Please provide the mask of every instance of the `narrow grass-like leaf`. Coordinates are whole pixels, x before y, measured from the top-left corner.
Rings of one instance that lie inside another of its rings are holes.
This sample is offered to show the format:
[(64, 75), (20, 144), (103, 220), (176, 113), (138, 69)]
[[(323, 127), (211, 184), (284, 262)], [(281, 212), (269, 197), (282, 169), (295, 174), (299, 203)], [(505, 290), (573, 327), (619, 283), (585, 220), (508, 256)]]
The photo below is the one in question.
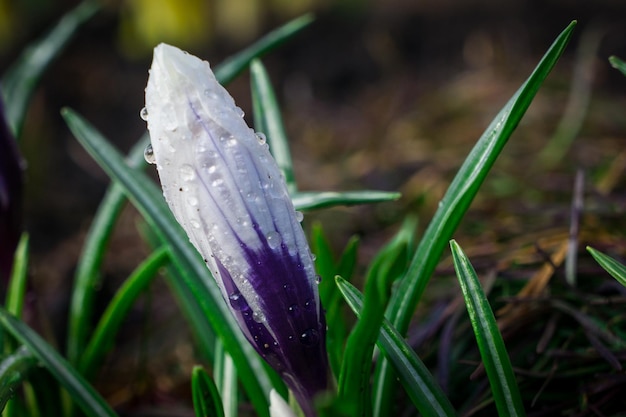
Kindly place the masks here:
[(588, 246), (586, 249), (592, 256), (600, 266), (604, 269), (623, 286), (626, 286), (626, 266), (622, 264), (613, 258), (593, 248)]
[(413, 217), (409, 216), (394, 238), (379, 251), (370, 266), (367, 274), (364, 303), (359, 320), (347, 340), (339, 381), (339, 401), (352, 405), (351, 415), (368, 416), (372, 415), (371, 404), (370, 377), (371, 373), (373, 349), (377, 339), (387, 303), (391, 294), (391, 288), (394, 281), (404, 274), (408, 265), (409, 255), (412, 249), (413, 236), (415, 231), (416, 221)]
[(616, 56), (611, 56), (610, 58), (609, 56), (609, 61), (612, 67), (618, 69), (622, 74), (626, 76), (626, 62), (622, 60)]
[(401, 197), (401, 193), (370, 190), (363, 190), (361, 191), (335, 192), (328, 191), (324, 192), (297, 192), (292, 195), (292, 200), (297, 210), (309, 210), (344, 205), (353, 205), (377, 203), (397, 200)]
[[(429, 417), (452, 416), (456, 415), (455, 411), (448, 399), (426, 367), (400, 334), (388, 320), (384, 319), (378, 337), (377, 344), (381, 351), (393, 365), (404, 388), (412, 402), (423, 416)], [(363, 296), (356, 288), (346, 281), (337, 276), (337, 284), (346, 301), (356, 315), (360, 316), (363, 305)]]
[(338, 272), (331, 248), (320, 223), (316, 223), (312, 225), (311, 238), (311, 249), (315, 256), (315, 264), (317, 273), (322, 278), (318, 286), (321, 301), (326, 311), (327, 330), (326, 339), (326, 343), (330, 367), (335, 377), (339, 376), (345, 341), (345, 336), (347, 333), (347, 325), (343, 316), (339, 308), (339, 303), (331, 301), (335, 298), (334, 293), (338, 291), (333, 279)]
[(492, 310), (484, 293), (475, 271), (470, 262), (458, 244), (453, 239), (450, 243), (456, 272), (462, 291), (482, 359), (489, 381), (499, 416), (524, 416), (525, 413), (521, 397), (507, 351)]
[(11, 315), (4, 309), (0, 307), (0, 323), (19, 341), (26, 346), (29, 350), (39, 361), (57, 380), (68, 392), (72, 398), (79, 406), (85, 414), (91, 417), (113, 417), (117, 415), (106, 402), (84, 378), (59, 353), (23, 322)]
[[(94, 295), (100, 279), (100, 270), (103, 259), (117, 220), (126, 201), (123, 188), (114, 182), (108, 189), (94, 217), (84, 243), (77, 267), (72, 294), (68, 321), (67, 356), (69, 362), (76, 366), (81, 358), (86, 341), (92, 328), (92, 316)], [(149, 142), (149, 137), (146, 133), (131, 150), (128, 157), (128, 164), (132, 167), (140, 167), (144, 161), (144, 150)]]
[(9, 313), (17, 317), (21, 317), (23, 309), (25, 293), (26, 293), (29, 249), (29, 239), (28, 234), (23, 234), (16, 249), (11, 277), (8, 287), (5, 307)]
[(223, 84), (227, 84), (241, 72), (245, 69), (252, 60), (263, 55), (282, 44), (313, 22), (313, 14), (305, 14), (268, 33), (256, 42), (235, 55), (227, 59), (219, 65), (214, 68), (214, 73), (218, 81)]
[(266, 135), (267, 141), (270, 150), (279, 167), (284, 174), (289, 192), (292, 194), (297, 191), (297, 184), (295, 179), (292, 160), (287, 137), (284, 127), (280, 110), (271, 83), (269, 76), (263, 65), (260, 61), (255, 59), (252, 62), (250, 67), (252, 100), (254, 113), (254, 123), (256, 130)]
[(15, 137), (19, 139), (30, 99), (40, 78), (53, 60), (57, 57), (81, 25), (92, 17), (100, 9), (100, 2), (93, 0), (86, 0), (63, 17), (49, 33), (26, 49), (18, 59), (6, 72), (2, 81), (2, 93), (6, 107), (6, 118)]
[(238, 414), (238, 398), (237, 375), (232, 359), (224, 349), (223, 345), (219, 339), (216, 339), (215, 348), (215, 359), (213, 363), (214, 370), (213, 374), (218, 391), (222, 400), (222, 405), (224, 409), (223, 413), (225, 417), (236, 417)]
[[(21, 237), (15, 252), (14, 260), (9, 283), (8, 284), (5, 307), (9, 313), (17, 317), (22, 317), (25, 296), (27, 285), (27, 277), (29, 257), (29, 239), (28, 234), (23, 233)], [(4, 335), (5, 332), (0, 329), (0, 352), (10, 352), (16, 347), (14, 341), (10, 338), (5, 340)]]
[(221, 338), (227, 350), (233, 359), (242, 378), (242, 382), (256, 409), (263, 416), (268, 415), (269, 393), (272, 387), (281, 387), (282, 383), (275, 373), (271, 373), (241, 333), (230, 313), (214, 280), (210, 277), (210, 273), (167, 207), (160, 191), (143, 173), (129, 168), (117, 151), (90, 125), (86, 121), (69, 109), (64, 109), (62, 113), (69, 127), (80, 142), (109, 175), (123, 186), (132, 202), (160, 235), (169, 243), (173, 261), (177, 267), (190, 273), (183, 275), (194, 297), (215, 331)]
[(191, 382), (192, 386), (192, 395), (194, 408), (196, 417), (224, 417), (224, 412), (221, 399), (216, 386), (211, 378), (201, 366), (194, 366), (192, 373), (192, 378)]
[[(392, 297), (387, 315), (400, 333), (405, 335), (415, 309), (448, 241), (467, 210), (496, 159), (526, 111), (541, 85), (557, 62), (572, 35), (576, 22), (572, 22), (557, 38), (548, 50), (530, 76), (501, 110), (472, 149), (442, 199), (438, 209), (426, 230), (415, 253), (407, 274), (400, 284)], [(378, 363), (375, 381), (375, 417), (383, 417), (389, 415), (392, 404), (394, 378), (388, 362), (384, 360)]]
[(16, 390), (28, 376), (30, 370), (38, 366), (36, 358), (33, 355), (25, 346), (22, 346), (13, 353), (3, 358), (0, 364), (0, 413), (5, 408), (7, 401), (11, 399), (15, 394)]
[(168, 262), (169, 258), (167, 249), (163, 248), (156, 251), (141, 264), (136, 269), (122, 285), (113, 298), (104, 312), (81, 358), (79, 369), (84, 376), (89, 379), (93, 376), (96, 368), (113, 343), (119, 328), (137, 298), (152, 281), (154, 277), (158, 274), (158, 270)]

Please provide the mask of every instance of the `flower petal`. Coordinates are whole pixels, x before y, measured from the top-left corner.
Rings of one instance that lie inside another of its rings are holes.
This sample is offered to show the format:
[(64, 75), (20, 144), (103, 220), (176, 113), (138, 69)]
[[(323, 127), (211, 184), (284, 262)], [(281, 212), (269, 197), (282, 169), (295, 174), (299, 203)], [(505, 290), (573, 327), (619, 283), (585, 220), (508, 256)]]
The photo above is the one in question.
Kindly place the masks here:
[(247, 339), (275, 370), (281, 373), (300, 400), (308, 400), (327, 387), (327, 361), (325, 347), (325, 322), (319, 298), (312, 256), (300, 224), (301, 215), (295, 211), (282, 175), (263, 138), (246, 125), (242, 112), (228, 93), (216, 80), (208, 63), (169, 45), (162, 44), (156, 47), (146, 93), (146, 109), (141, 114), (147, 120), (152, 142), (152, 157), (156, 164), (165, 197), (176, 218), (206, 262)]

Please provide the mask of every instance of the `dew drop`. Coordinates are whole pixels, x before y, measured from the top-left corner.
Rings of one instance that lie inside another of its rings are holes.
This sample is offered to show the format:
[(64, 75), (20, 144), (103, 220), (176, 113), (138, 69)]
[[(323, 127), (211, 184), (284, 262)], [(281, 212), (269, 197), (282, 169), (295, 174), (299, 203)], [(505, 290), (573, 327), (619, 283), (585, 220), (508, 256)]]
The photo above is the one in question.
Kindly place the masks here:
[(240, 107), (236, 106), (235, 109), (236, 113), (241, 117), (243, 118), (245, 115), (245, 113)]
[(261, 132), (256, 132), (255, 134), (258, 141), (260, 145), (266, 144), (267, 139), (265, 134)]
[(197, 206), (198, 204), (199, 203), (197, 198), (195, 197), (189, 197), (187, 200), (190, 206)]
[(310, 299), (307, 299), (304, 304), (305, 309), (309, 310), (313, 308), (314, 304), (314, 300)]
[(252, 316), (253, 320), (258, 323), (264, 323), (266, 320), (266, 318), (264, 314), (255, 311)]
[(152, 164), (156, 164), (156, 160), (153, 149), (152, 144), (148, 144), (144, 151), (144, 158), (147, 163)]
[(315, 282), (316, 284), (320, 284), (322, 281), (322, 276), (320, 275), (316, 275), (315, 278)]
[(143, 107), (140, 112), (140, 116), (142, 120), (147, 121), (148, 119), (148, 111), (146, 107)]
[(282, 242), (282, 238), (280, 234), (279, 233), (275, 231), (270, 231), (266, 236), (268, 246), (272, 249), (277, 249), (275, 248), (279, 247)]
[(190, 224), (193, 228), (198, 229), (200, 228), (200, 223), (196, 220), (192, 219), (191, 221), (190, 219)]
[(229, 301), (233, 309), (240, 311), (245, 309), (248, 306), (246, 301), (240, 292), (233, 292), (229, 297)]
[(298, 222), (302, 222), (304, 218), (304, 214), (300, 211), (296, 211), (295, 213), (295, 217)]
[(311, 253), (311, 260), (315, 262), (317, 258), (315, 254)]
[(288, 309), (289, 314), (294, 315), (298, 313), (298, 306), (297, 304), (293, 304), (289, 306)]
[(195, 172), (192, 166), (185, 164), (187, 165), (183, 165), (180, 169), (180, 173), (184, 181), (192, 181), (195, 177)]
[(307, 346), (311, 346), (315, 344), (319, 341), (319, 334), (316, 329), (311, 328), (306, 330), (300, 335), (300, 341), (303, 345)]

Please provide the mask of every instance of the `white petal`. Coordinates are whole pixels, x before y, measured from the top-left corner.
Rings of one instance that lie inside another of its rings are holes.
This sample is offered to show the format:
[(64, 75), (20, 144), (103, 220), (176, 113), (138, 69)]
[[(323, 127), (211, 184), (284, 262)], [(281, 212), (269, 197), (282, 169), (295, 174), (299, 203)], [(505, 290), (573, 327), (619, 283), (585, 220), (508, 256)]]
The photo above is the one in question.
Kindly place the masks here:
[(296, 416), (295, 412), (291, 409), (286, 401), (280, 396), (274, 388), (270, 392), (270, 404), (269, 411), (271, 417), (294, 417)]

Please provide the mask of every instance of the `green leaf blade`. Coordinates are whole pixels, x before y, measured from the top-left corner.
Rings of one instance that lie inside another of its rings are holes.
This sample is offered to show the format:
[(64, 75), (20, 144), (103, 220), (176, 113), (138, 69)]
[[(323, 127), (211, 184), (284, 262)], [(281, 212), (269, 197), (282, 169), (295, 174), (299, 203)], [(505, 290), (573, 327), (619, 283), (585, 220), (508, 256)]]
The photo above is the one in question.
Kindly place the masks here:
[(58, 353), (35, 332), (20, 320), (11, 315), (5, 310), (0, 307), (0, 322), (18, 341), (27, 346), (29, 350), (50, 372), (68, 392), (72, 398), (89, 417), (116, 417), (117, 415), (95, 389)]
[(453, 239), (450, 243), (455, 268), (465, 301), (479, 349), (491, 387), (499, 415), (506, 416), (525, 416), (525, 412), (511, 363), (494, 315), (481, 286), (475, 271), (470, 262), (458, 244)]
[(51, 63), (61, 52), (81, 25), (91, 18), (101, 7), (98, 1), (88, 0), (82, 3), (63, 17), (53, 29), (43, 38), (37, 41), (25, 50), (14, 65), (8, 69), (2, 80), (2, 93), (6, 109), (6, 117), (13, 134), (16, 138), (20, 137), (28, 105), (40, 78)]
[(593, 248), (588, 246), (587, 250), (601, 267), (604, 269), (623, 286), (626, 286), (626, 266), (620, 263), (616, 260), (609, 256)]
[(211, 378), (201, 366), (194, 366), (192, 373), (192, 395), (195, 413), (196, 417), (224, 417), (224, 412), (221, 399), (216, 386)]
[(626, 76), (626, 62), (616, 56), (611, 56), (610, 58), (609, 56), (609, 61), (612, 67), (618, 70), (625, 76)]
[(113, 341), (122, 322), (137, 298), (145, 289), (157, 274), (159, 269), (167, 264), (169, 260), (169, 252), (163, 248), (156, 251), (141, 264), (136, 269), (122, 285), (105, 310), (93, 333), (93, 335), (81, 357), (79, 370), (89, 379), (94, 373), (96, 366), (100, 363)]
[(223, 84), (227, 84), (246, 68), (253, 59), (261, 56), (279, 46), (312, 23), (314, 19), (312, 14), (306, 14), (288, 22), (282, 26), (272, 31), (253, 44), (243, 50), (237, 54), (227, 59), (219, 65), (214, 68), (214, 73), (218, 81)]
[[(443, 416), (455, 416), (456, 414), (453, 407), (426, 367), (400, 334), (388, 320), (384, 319), (378, 336), (377, 345), (393, 365), (398, 374), (400, 381), (413, 403), (421, 414), (428, 417)], [(337, 284), (346, 301), (355, 314), (360, 315), (363, 307), (363, 295), (353, 286), (343, 279), (337, 278)]]
[(345, 206), (377, 203), (397, 200), (401, 197), (401, 193), (370, 190), (361, 190), (359, 191), (335, 192), (331, 191), (321, 192), (297, 192), (292, 195), (292, 200), (297, 210), (309, 210), (339, 206)]
[(288, 189), (290, 193), (294, 193), (297, 189), (292, 160), (287, 137), (283, 123), (281, 113), (269, 77), (265, 68), (260, 61), (256, 59), (252, 61), (250, 68), (251, 74), (251, 86), (254, 115), (254, 123), (257, 131), (264, 133), (266, 135), (270, 150), (278, 166), (284, 174)]

